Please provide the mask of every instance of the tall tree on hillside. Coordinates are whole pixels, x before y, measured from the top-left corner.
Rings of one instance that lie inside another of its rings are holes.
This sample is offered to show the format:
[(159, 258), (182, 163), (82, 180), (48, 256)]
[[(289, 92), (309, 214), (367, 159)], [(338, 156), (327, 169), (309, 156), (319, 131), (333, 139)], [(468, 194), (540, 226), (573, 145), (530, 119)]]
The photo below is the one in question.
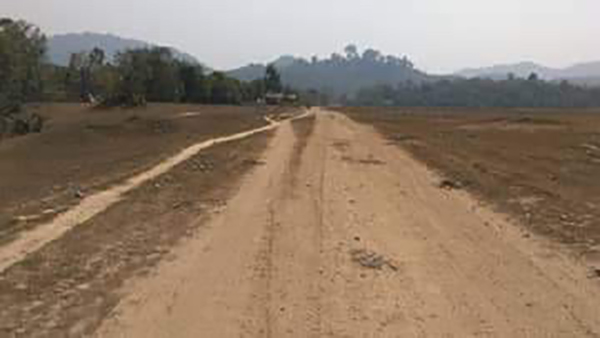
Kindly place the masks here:
[(42, 91), (41, 71), (46, 41), (45, 37), (38, 28), (24, 21), (15, 21), (5, 18), (0, 18), (0, 109), (6, 112), (17, 110), (21, 103), (30, 100), (39, 98)]
[(362, 56), (363, 60), (374, 63), (380, 62), (382, 58), (382, 54), (378, 51), (370, 48), (364, 51)]
[(275, 66), (273, 64), (269, 64), (266, 69), (265, 76), (265, 85), (267, 92), (271, 92), (278, 93), (283, 90), (283, 86), (281, 81), (281, 77)]
[(358, 51), (358, 49), (356, 45), (351, 44), (347, 46), (346, 46), (344, 50), (347, 59), (352, 60), (357, 59), (360, 57)]
[(533, 72), (529, 75), (528, 80), (531, 81), (538, 81), (539, 79), (539, 77), (537, 73)]

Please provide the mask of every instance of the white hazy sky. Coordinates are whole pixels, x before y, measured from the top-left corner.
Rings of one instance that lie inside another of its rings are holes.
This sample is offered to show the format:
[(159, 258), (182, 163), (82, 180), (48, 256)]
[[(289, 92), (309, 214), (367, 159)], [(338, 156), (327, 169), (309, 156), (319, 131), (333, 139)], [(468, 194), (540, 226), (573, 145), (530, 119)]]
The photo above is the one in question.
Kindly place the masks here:
[(232, 68), (251, 62), (267, 62), (284, 53), (306, 57), (314, 55), (325, 56), (335, 51), (340, 51), (349, 43), (356, 43), (360, 48), (373, 47), (387, 54), (408, 55), (420, 69), (437, 73), (454, 71), (462, 68), (520, 61), (535, 61), (551, 66), (563, 66), (582, 61), (600, 60), (600, 0), (295, 0), (71, 0), (0, 0), (0, 15), (24, 19), (35, 23), (49, 34), (86, 31), (108, 33), (176, 47), (192, 54), (207, 65), (220, 69)]

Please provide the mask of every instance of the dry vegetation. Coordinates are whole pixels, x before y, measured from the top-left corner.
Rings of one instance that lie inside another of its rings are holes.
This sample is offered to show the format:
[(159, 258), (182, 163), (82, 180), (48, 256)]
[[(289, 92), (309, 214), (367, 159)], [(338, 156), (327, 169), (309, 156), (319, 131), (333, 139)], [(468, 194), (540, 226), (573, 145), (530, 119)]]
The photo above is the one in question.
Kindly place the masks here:
[[(167, 254), (172, 246), (201, 225), (203, 220), (225, 207), (225, 202), (243, 175), (260, 162), (259, 158), (272, 133), (262, 133), (240, 141), (218, 145), (177, 166), (167, 174), (148, 182), (128, 194), (127, 199), (112, 206), (99, 217), (88, 221), (6, 271), (0, 277), (0, 336), (10, 334), (50, 336), (66, 333), (77, 336), (90, 332), (118, 302), (117, 291), (128, 278), (145, 272)], [(213, 136), (226, 134), (262, 125), (264, 112), (252, 108), (160, 106), (138, 111), (83, 111), (73, 106), (52, 106), (55, 115), (53, 128), (38, 136), (32, 135), (0, 144), (2, 159), (0, 167), (15, 179), (0, 181), (3, 186), (20, 185), (27, 189), (3, 194), (1, 207), (15, 215), (21, 201), (35, 201), (58, 184), (66, 189), (75, 182), (87, 193), (149, 166), (184, 146)], [(6, 164), (30, 163), (41, 166), (37, 174), (25, 167), (21, 172)], [(42, 202), (53, 206), (66, 201), (50, 193)], [(5, 222), (0, 228), (5, 236), (15, 228), (7, 230)], [(196, 116), (180, 114), (187, 111), (202, 112)], [(31, 153), (27, 157), (19, 149), (26, 149)]]
[(5, 178), (0, 180), (0, 242), (10, 240), (14, 234), (49, 218), (78, 202), (81, 197), (113, 184), (151, 167), (189, 145), (217, 136), (225, 135), (265, 125), (264, 115), (277, 115), (283, 112), (272, 108), (199, 106), (189, 105), (151, 105), (146, 108), (134, 109), (113, 109), (107, 110), (91, 109), (75, 104), (53, 104), (40, 106), (36, 109), (47, 121), (47, 127), (42, 133), (7, 139), (0, 141), (0, 177)]
[(410, 151), (414, 156), (442, 174), (447, 179), (441, 184), (446, 188), (465, 188), (479, 195), (498, 209), (505, 211), (518, 218), (531, 229), (568, 244), (589, 258), (600, 258), (600, 113), (594, 110), (508, 109), (466, 109), (406, 108), (402, 109), (368, 108), (349, 108), (342, 110), (355, 120), (373, 125), (392, 142)]

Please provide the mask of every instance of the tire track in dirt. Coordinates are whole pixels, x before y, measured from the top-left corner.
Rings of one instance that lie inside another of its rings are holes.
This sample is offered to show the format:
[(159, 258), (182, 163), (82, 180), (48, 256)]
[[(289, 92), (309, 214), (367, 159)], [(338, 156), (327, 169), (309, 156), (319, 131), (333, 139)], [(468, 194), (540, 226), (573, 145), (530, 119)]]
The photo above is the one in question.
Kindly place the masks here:
[[(269, 199), (268, 206), (268, 218), (261, 241), (261, 247), (253, 264), (257, 272), (257, 277), (254, 283), (254, 293), (247, 307), (246, 313), (261, 313), (262, 317), (257, 319), (261, 324), (260, 328), (251, 332), (244, 332), (250, 336), (271, 337), (302, 336), (318, 336), (320, 331), (320, 294), (317, 275), (320, 263), (320, 241), (318, 215), (319, 202), (315, 201), (321, 188), (318, 180), (314, 179), (321, 167), (321, 161), (309, 161), (312, 155), (306, 153), (315, 150), (320, 151), (320, 147), (310, 146), (316, 141), (311, 137), (316, 119), (312, 116), (304, 119), (292, 122), (290, 135), (294, 140), (290, 149), (290, 154), (284, 164), (282, 174), (278, 179), (277, 188)], [(317, 165), (307, 167), (305, 163)]]
[(272, 268), (270, 286), (270, 299), (271, 331), (274, 337), (317, 337), (321, 335), (321, 292), (320, 288), (321, 262), (321, 231), (319, 217), (322, 205), (319, 200), (319, 195), (322, 188), (320, 179), (323, 169), (323, 162), (315, 159), (319, 157), (322, 150), (320, 137), (313, 136), (316, 125), (316, 117), (293, 122), (292, 126), (296, 139), (290, 162), (283, 181), (288, 183), (282, 189), (274, 204), (276, 225), (273, 235)]

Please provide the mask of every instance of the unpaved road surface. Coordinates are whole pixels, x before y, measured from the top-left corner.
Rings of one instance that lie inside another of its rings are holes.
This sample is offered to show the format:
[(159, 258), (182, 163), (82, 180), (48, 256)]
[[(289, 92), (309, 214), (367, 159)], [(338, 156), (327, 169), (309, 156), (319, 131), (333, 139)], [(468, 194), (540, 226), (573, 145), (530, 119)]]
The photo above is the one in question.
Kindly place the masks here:
[(598, 280), (591, 277), (585, 267), (536, 236), (524, 233), (523, 228), (488, 210), (476, 200), (461, 191), (440, 189), (438, 178), (421, 164), (377, 134), (371, 127), (354, 122), (341, 114), (316, 110), (314, 125), (307, 119), (280, 125), (264, 157), (264, 164), (256, 167), (245, 179), (237, 194), (229, 202), (227, 208), (174, 250), (170, 259), (162, 262), (152, 274), (128, 282), (119, 305), (96, 332), (97, 337), (594, 337), (600, 336), (600, 296)]

